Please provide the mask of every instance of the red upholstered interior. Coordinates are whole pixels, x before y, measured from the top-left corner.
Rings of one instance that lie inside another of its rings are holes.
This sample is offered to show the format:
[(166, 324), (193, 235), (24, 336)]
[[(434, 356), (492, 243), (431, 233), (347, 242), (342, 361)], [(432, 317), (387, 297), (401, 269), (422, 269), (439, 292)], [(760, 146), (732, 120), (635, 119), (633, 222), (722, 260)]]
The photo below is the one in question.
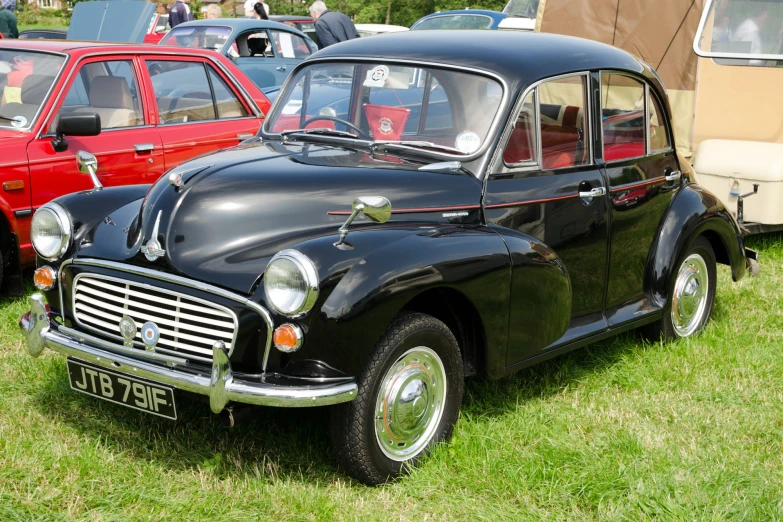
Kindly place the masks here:
[(645, 152), (644, 119), (644, 112), (639, 110), (620, 113), (606, 118), (603, 123), (604, 161), (614, 161), (643, 156)]
[[(542, 150), (542, 169), (552, 169), (566, 167), (581, 164), (584, 151), (580, 153), (579, 161), (577, 161), (577, 153), (579, 146), (579, 132), (576, 126), (578, 119), (579, 107), (567, 106), (563, 112), (563, 125), (542, 124), (541, 128)], [(524, 115), (517, 120), (504, 153), (504, 160), (508, 165), (534, 159), (533, 140), (531, 134), (529, 119)]]
[[(301, 114), (290, 115), (280, 114), (276, 120), (272, 132), (280, 132), (288, 130), (294, 130), (299, 128)], [(315, 120), (308, 124), (305, 128), (322, 128), (335, 129), (335, 122), (327, 119)], [(316, 116), (306, 116), (305, 121), (306, 121)]]
[(643, 140), (638, 142), (618, 143), (613, 143), (605, 144), (604, 149), (604, 157), (605, 161), (612, 161), (643, 156), (645, 152)]

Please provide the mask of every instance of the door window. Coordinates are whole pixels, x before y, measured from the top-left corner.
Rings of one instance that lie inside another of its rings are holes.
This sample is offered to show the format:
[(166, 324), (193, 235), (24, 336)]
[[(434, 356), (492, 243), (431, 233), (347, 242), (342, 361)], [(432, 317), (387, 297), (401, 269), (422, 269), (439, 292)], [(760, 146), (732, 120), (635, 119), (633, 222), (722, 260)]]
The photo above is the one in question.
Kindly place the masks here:
[(535, 164), (537, 160), (539, 139), (541, 153), (540, 164), (542, 169), (549, 170), (577, 166), (590, 163), (590, 156), (586, 136), (586, 75), (576, 75), (551, 80), (540, 85), (533, 91), (529, 93), (521, 108), (503, 155), (506, 166), (521, 166)]
[(239, 36), (236, 41), (238, 54), (240, 58), (251, 57), (259, 58), (270, 57), (274, 57), (274, 52), (270, 44), (268, 35), (266, 30), (245, 33)]
[(607, 162), (645, 156), (645, 108), (644, 104), (645, 96), (645, 87), (640, 81), (625, 75), (608, 73), (601, 73), (601, 80), (602, 124), (604, 157)]
[(138, 86), (132, 61), (128, 60), (114, 60), (88, 63), (81, 67), (74, 79), (55, 118), (47, 131), (53, 133), (61, 115), (68, 114), (96, 113), (100, 116), (102, 129), (124, 128), (143, 125), (144, 121)]
[(649, 99), (650, 121), (649, 127), (650, 137), (650, 151), (654, 153), (670, 150), (671, 146), (665, 112), (661, 110), (661, 106), (656, 96), (649, 92)]
[(273, 41), (277, 50), (278, 55), (284, 58), (295, 59), (306, 59), (311, 53), (310, 49), (304, 39), (294, 34), (282, 31), (270, 31), (272, 36)]
[(210, 80), (213, 90), (219, 119), (245, 117), (249, 115), (244, 106), (222, 78), (210, 67), (208, 67)]

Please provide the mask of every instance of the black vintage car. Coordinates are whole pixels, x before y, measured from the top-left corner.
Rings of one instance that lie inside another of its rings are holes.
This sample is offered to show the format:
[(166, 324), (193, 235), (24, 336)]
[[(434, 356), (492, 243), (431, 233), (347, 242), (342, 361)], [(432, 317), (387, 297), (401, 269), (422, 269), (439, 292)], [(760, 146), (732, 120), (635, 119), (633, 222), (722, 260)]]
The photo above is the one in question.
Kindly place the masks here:
[[(35, 282), (46, 294), (31, 297), (32, 311), (21, 319), (31, 356), (47, 347), (65, 354), (73, 389), (173, 419), (181, 392), (208, 396), (211, 409), (231, 423), (249, 405), (292, 407), (330, 405), (333, 447), (349, 474), (371, 485), (399, 476), (437, 443), (448, 439), (458, 418), (465, 376), (495, 378), (637, 326), (669, 339), (697, 334), (709, 319), (716, 292), (716, 262), (730, 265), (734, 280), (742, 278), (750, 261), (734, 218), (713, 195), (696, 185), (672, 146), (671, 109), (659, 78), (648, 66), (623, 51), (590, 41), (552, 35), (497, 32), (475, 33), (476, 45), (465, 46), (460, 32), (421, 31), (356, 40), (327, 48), (295, 68), (257, 137), (234, 148), (201, 157), (177, 167), (151, 186), (132, 186), (70, 194), (40, 208), (32, 221), (32, 240), (40, 259)], [(93, 173), (96, 159), (82, 153), (81, 169)]]

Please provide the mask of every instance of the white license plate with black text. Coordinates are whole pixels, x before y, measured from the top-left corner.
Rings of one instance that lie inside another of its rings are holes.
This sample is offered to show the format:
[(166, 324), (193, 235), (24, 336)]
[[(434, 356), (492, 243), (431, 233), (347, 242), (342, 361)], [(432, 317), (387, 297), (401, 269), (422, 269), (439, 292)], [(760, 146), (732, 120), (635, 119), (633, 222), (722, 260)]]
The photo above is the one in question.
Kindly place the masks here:
[(67, 364), (70, 385), (74, 390), (112, 402), (171, 419), (176, 420), (176, 412), (174, 400), (173, 388), (125, 374), (90, 365), (68, 357)]

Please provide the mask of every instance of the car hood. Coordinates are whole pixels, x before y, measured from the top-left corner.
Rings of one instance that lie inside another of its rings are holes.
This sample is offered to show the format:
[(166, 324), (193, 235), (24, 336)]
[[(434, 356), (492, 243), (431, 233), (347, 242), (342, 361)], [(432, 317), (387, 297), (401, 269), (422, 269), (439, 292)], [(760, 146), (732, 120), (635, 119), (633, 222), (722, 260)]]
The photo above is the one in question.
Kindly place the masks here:
[[(139, 209), (120, 209), (101, 222), (92, 236), (97, 239), (80, 248), (78, 256), (109, 259), (155, 267), (244, 293), (251, 293), (272, 256), (282, 250), (314, 238), (333, 235), (336, 241), (338, 229), (350, 213), (352, 201), (358, 196), (384, 196), (391, 201), (394, 213), (388, 227), (407, 222), (452, 222), (456, 219), (478, 219), (481, 190), (481, 181), (465, 173), (418, 171), (419, 164), (403, 164), (399, 158), (371, 156), (365, 152), (318, 144), (287, 144), (257, 141), (202, 157), (179, 166), (152, 186)], [(139, 249), (150, 241), (157, 224), (157, 238), (166, 255), (149, 263)], [(168, 182), (172, 173), (182, 175), (184, 185), (177, 189)], [(359, 229), (369, 221), (359, 216), (351, 229)], [(468, 212), (448, 213), (455, 207), (470, 207)]]
[(146, 34), (151, 24), (156, 7), (156, 3), (141, 1), (122, 1), (118, 0), (108, 1), (95, 0), (87, 2), (79, 2), (74, 7), (66, 38), (67, 40), (102, 41), (136, 43), (143, 43)]

